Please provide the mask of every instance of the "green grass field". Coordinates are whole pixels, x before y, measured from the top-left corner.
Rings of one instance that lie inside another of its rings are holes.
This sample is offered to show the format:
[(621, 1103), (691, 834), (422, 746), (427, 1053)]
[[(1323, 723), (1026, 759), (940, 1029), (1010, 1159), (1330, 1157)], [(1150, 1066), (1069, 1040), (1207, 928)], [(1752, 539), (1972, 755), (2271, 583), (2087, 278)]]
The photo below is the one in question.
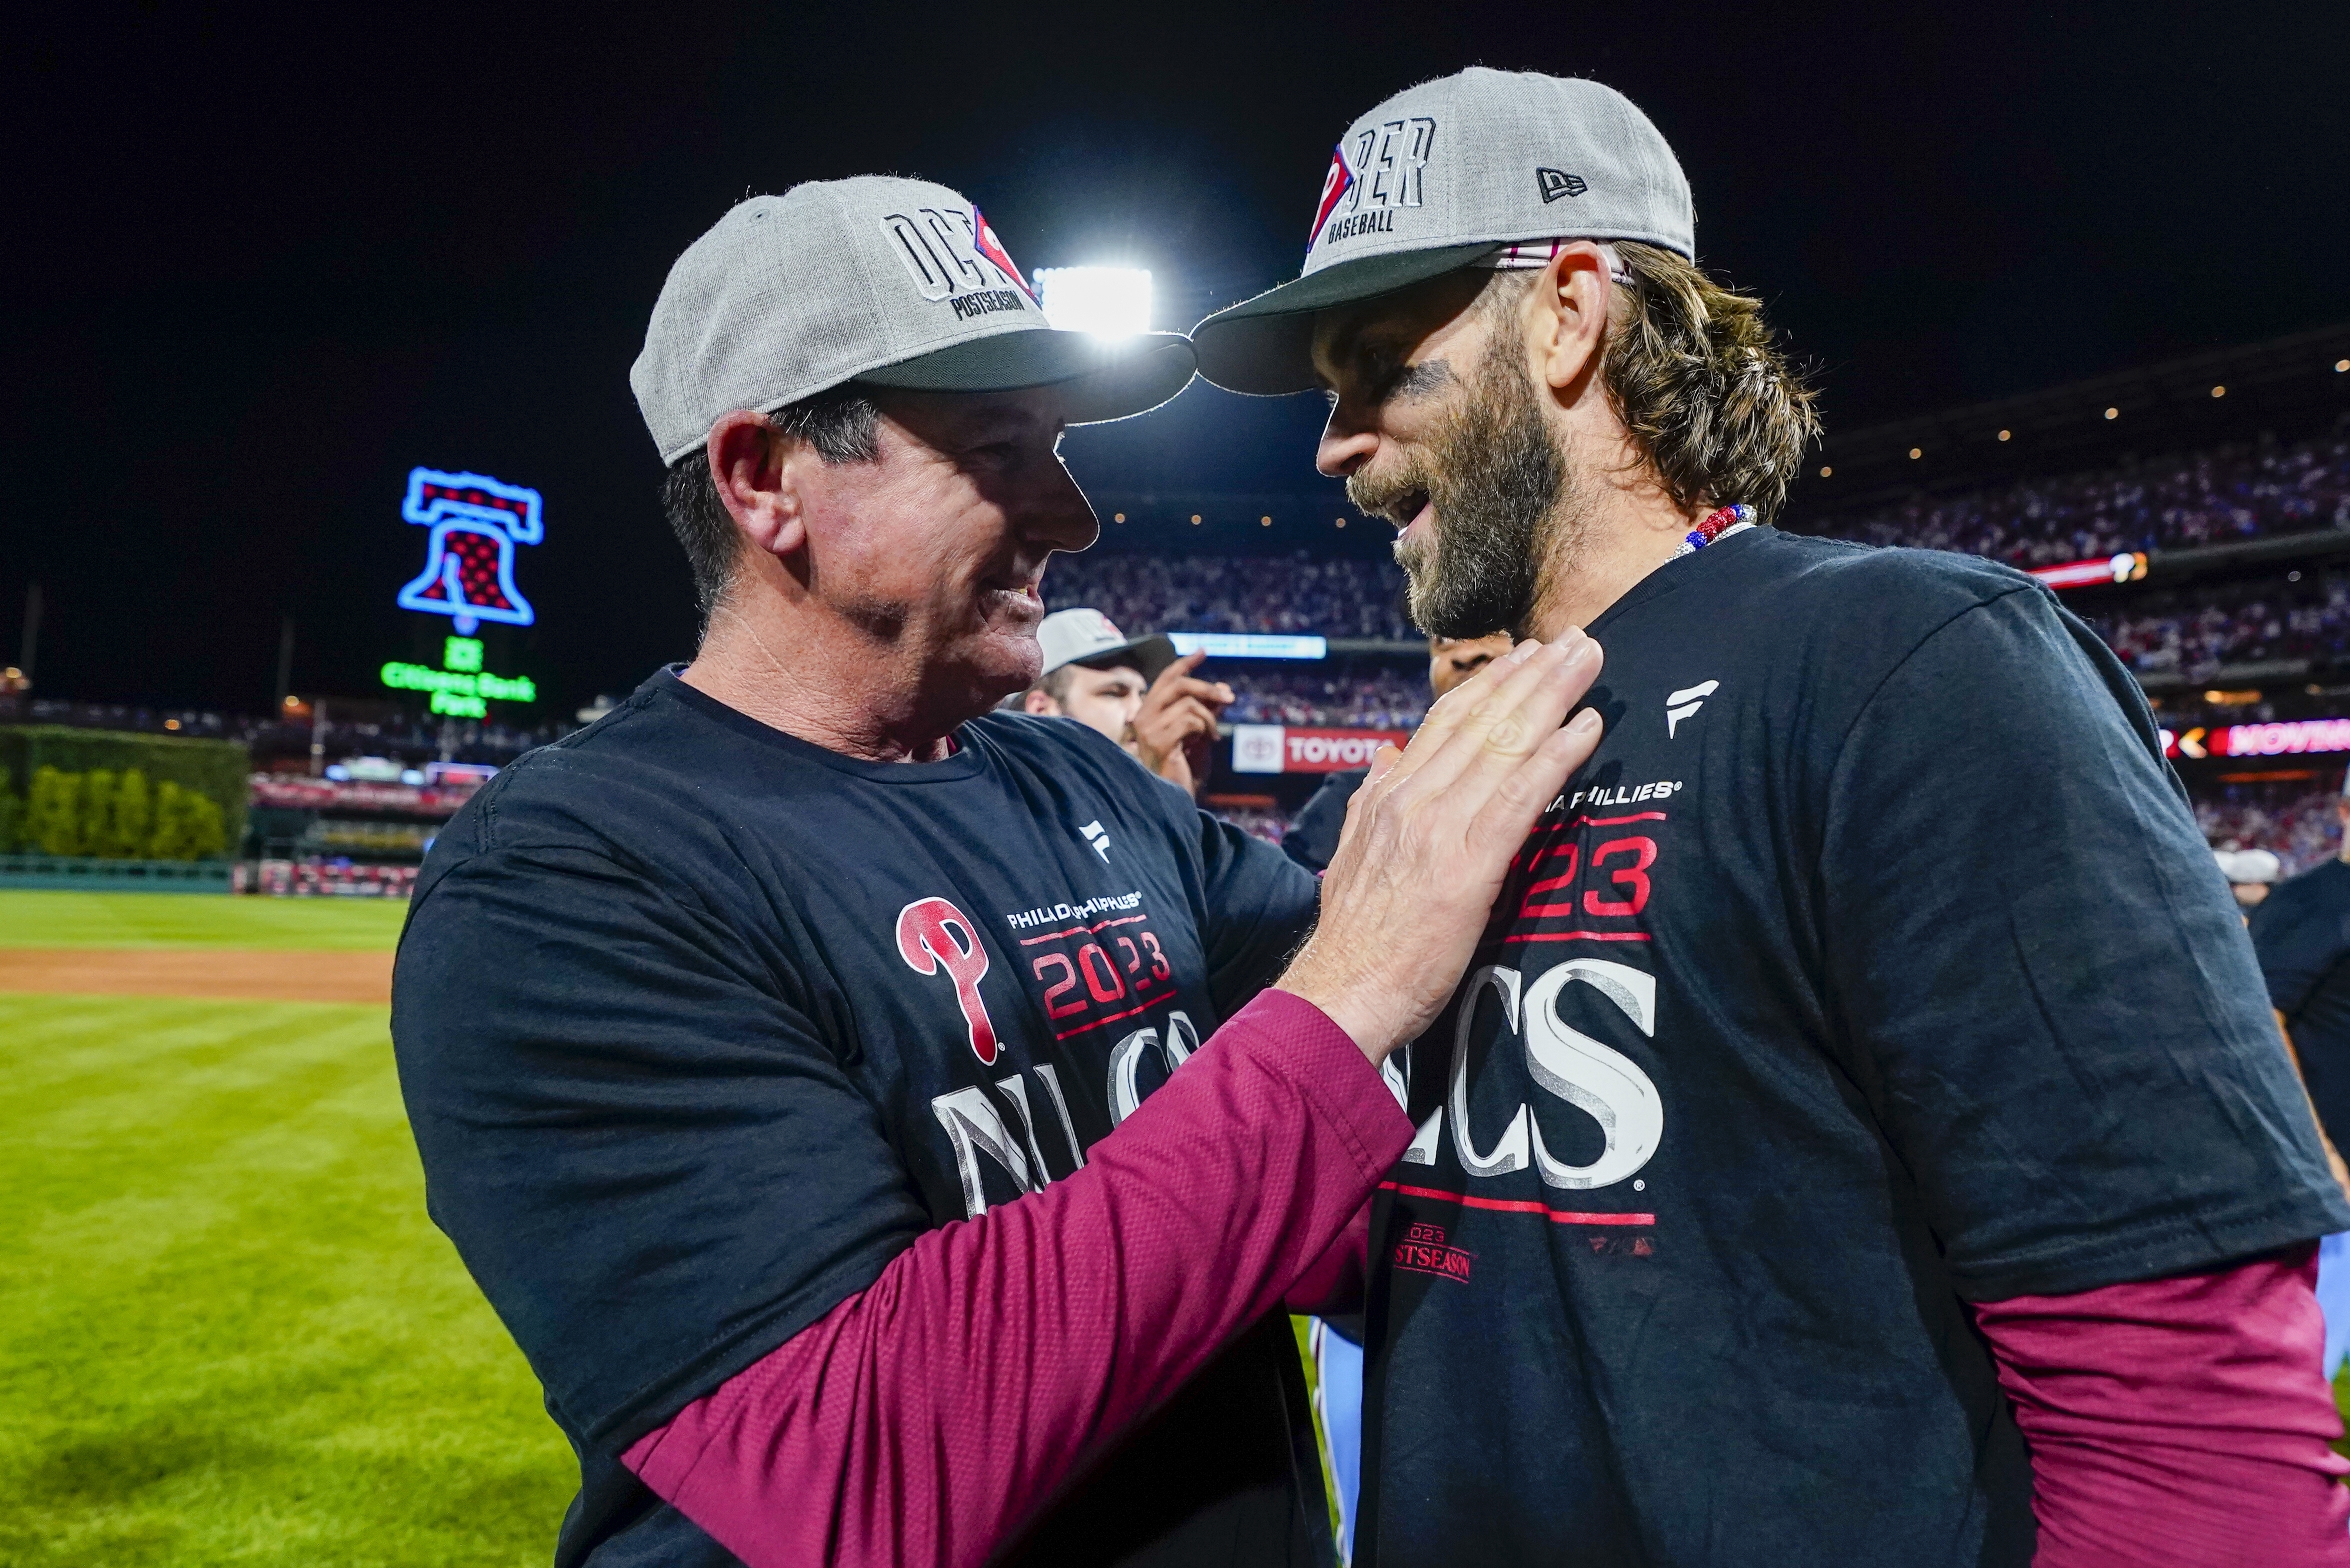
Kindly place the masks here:
[[(400, 1106), (383, 1016), (376, 1007), (0, 993), (0, 1190), (9, 1194), (0, 1242), (0, 1561), (13, 1568), (54, 1564), (544, 1564), (577, 1477), (567, 1447), (539, 1407), (536, 1383), (422, 1209), (421, 1177)], [(0, 947), (385, 948), (395, 940), (402, 908), (369, 902), (0, 892)]]
[(404, 901), (371, 898), (255, 898), (209, 895), (36, 891), (0, 891), (0, 948), (59, 948), (140, 949), (200, 947), (255, 950), (390, 950), (395, 944), (407, 909)]

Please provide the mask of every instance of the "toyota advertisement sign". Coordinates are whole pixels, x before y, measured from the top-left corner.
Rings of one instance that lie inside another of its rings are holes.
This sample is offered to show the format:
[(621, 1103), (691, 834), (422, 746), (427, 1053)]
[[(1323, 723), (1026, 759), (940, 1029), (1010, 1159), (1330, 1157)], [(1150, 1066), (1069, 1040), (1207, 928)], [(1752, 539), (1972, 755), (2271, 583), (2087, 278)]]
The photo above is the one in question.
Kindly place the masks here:
[(1330, 773), (1367, 767), (1380, 745), (1391, 743), (1402, 747), (1409, 738), (1409, 731), (1314, 728), (1261, 724), (1236, 724), (1232, 730), (1232, 769), (1243, 774)]

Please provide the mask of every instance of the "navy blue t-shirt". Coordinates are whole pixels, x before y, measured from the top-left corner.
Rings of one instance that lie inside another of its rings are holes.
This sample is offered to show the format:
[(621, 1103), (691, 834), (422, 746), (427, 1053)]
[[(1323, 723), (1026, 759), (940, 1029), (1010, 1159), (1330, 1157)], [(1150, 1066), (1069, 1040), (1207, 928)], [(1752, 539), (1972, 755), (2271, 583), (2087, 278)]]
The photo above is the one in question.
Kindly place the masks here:
[(2250, 932), (2272, 1005), (2283, 1017), (2319, 1120), (2338, 1148), (2350, 1137), (2350, 865), (2330, 859), (2277, 886), (2251, 914)]
[(2007, 568), (1955, 555), (1866, 548), (1758, 528), (1664, 566), (1592, 625), (1607, 659), (1589, 701), (1607, 721), (1601, 745), (1531, 836), (1457, 1000), (1395, 1075), (1419, 1132), (1374, 1211), (1362, 1563), (1390, 1568), (1514, 1563), (1770, 1567), (2027, 1565), (2034, 1540), (2027, 1453), (1963, 1303), (2186, 1272), (2318, 1236), (2349, 1223), (2268, 1014), (2251, 950), (2127, 672), (2043, 587)]
[[(550, 1413), (579, 1453), (583, 1490), (564, 1522), (557, 1563), (702, 1565), (735, 1560), (617, 1462), (623, 1449), (855, 1293), (921, 1232), (1060, 1179), (1239, 1005), (1272, 979), (1311, 920), (1318, 886), (1274, 848), (1217, 822), (1088, 728), (1066, 720), (993, 713), (956, 731), (957, 753), (933, 764), (880, 764), (848, 759), (765, 727), (661, 672), (604, 720), (505, 769), (449, 825), (426, 861), (398, 958), (392, 1019), (402, 1085), (424, 1164), (430, 1208), (540, 1376)], [(1313, 1451), (1295, 1344), (1277, 1317), (1240, 1340), (1046, 1513), (1007, 1560), (1045, 1563), (1308, 1563), (1327, 1557), (1320, 1478), (1295, 1462)]]
[(1350, 801), (1367, 777), (1367, 768), (1333, 773), (1302, 807), (1284, 836), (1282, 847), (1292, 859), (1315, 873), (1326, 870), (1339, 846)]

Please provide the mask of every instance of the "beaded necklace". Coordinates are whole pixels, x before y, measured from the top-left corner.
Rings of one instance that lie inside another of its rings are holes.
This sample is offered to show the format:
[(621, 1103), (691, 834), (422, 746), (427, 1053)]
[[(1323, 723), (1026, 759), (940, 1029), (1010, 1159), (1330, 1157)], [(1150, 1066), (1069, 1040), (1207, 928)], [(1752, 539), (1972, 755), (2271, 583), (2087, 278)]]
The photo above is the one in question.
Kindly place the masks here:
[(1742, 504), (1721, 506), (1708, 514), (1684, 539), (1677, 548), (1672, 558), (1678, 559), (1738, 532), (1754, 526), (1755, 508)]

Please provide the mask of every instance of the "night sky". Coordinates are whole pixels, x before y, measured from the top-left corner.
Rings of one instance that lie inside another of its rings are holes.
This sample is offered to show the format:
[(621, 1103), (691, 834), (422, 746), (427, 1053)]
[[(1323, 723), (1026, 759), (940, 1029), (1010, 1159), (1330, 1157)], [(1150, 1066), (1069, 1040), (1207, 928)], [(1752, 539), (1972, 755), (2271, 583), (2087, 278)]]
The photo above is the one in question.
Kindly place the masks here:
[[(1671, 140), (1695, 188), (1701, 261), (1763, 296), (1797, 352), (1817, 366), (1831, 426), (1846, 428), (2339, 320), (2350, 239), (2350, 11), (2337, 5), (1998, 9), (1692, 7), (1543, 5), (1085, 6), (1086, 24), (1013, 6), (660, 8), (660, 26), (557, 6), (421, 24), (396, 8), (287, 11), (275, 21), (151, 20), (11, 36), (5, 422), (11, 479), (0, 547), (0, 660), (15, 659), (26, 581), (45, 587), (40, 694), (261, 709), (271, 700), (281, 618), (297, 618), (296, 691), (367, 694), (380, 661), (422, 651), (417, 622), (391, 596), (421, 566), (423, 533), (397, 515), (409, 467), (472, 468), (544, 491), (547, 537), (517, 567), (542, 624), (499, 651), (566, 710), (691, 652), (686, 572), (653, 503), (660, 471), (625, 379), (672, 256), (743, 193), (867, 171), (925, 175), (974, 198), (1023, 267), (1122, 260), (1154, 269), (1165, 328), (1294, 275), (1331, 146), (1350, 119), (1400, 87), (1474, 63), (1596, 77), (1630, 94)], [(1308, 493), (1318, 399), (1240, 400), (1201, 386), (1140, 423), (1072, 438), (1071, 464), (1089, 485)]]

